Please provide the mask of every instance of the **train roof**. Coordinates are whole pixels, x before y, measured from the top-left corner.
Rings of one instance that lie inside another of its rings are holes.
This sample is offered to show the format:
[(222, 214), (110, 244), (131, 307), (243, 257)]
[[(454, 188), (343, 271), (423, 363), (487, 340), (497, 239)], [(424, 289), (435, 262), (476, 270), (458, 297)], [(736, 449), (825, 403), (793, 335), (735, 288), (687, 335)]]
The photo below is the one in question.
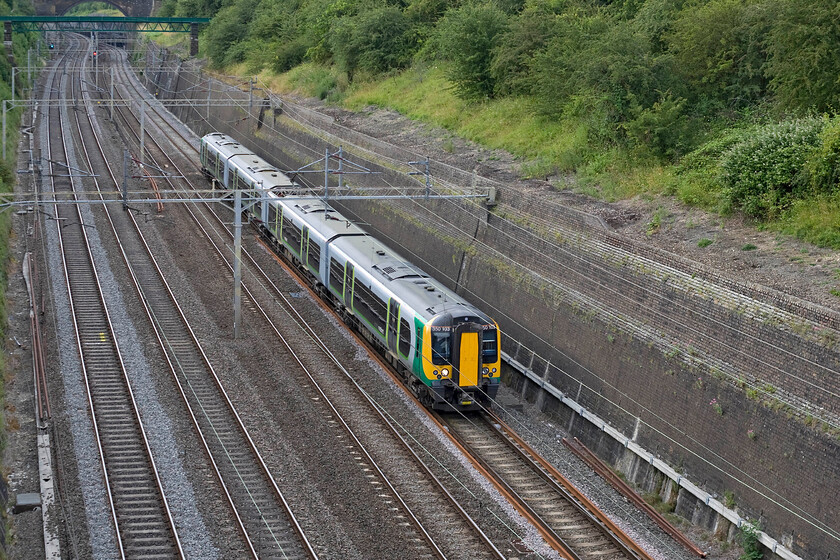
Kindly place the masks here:
[(467, 316), (476, 317), (488, 324), (493, 323), (486, 315), (467, 302), (461, 297), (408, 261), (373, 236), (356, 236), (338, 237), (332, 241), (331, 246), (339, 250), (356, 263), (357, 269), (361, 268), (392, 292), (399, 295), (400, 300), (426, 321), (441, 313), (449, 313), (455, 316)]
[(328, 241), (341, 236), (367, 236), (368, 233), (320, 199), (312, 197), (301, 198), (293, 197), (288, 198), (276, 197), (288, 210), (294, 214), (308, 226), (311, 231), (316, 231)]
[(262, 181), (263, 188), (281, 188), (295, 186), (294, 182), (284, 173), (250, 150), (234, 139), (221, 133), (212, 133), (204, 136), (202, 140), (223, 158), (229, 161), (230, 165), (244, 172), (249, 176)]
[[(493, 324), (491, 319), (454, 292), (435, 280), (319, 198), (286, 198), (272, 194), (273, 198), (294, 214), (313, 231), (317, 232), (328, 242), (355, 263), (358, 269), (364, 270), (394, 294), (399, 294), (399, 298), (418, 315), (426, 321), (446, 312), (456, 317), (471, 316), (487, 324)], [(253, 176), (267, 175), (263, 187), (268, 189), (278, 186), (290, 186), (294, 184), (287, 176), (232, 138), (220, 133), (211, 133), (201, 139), (223, 157), (229, 157), (231, 164)], [(285, 179), (287, 184), (274, 184), (270, 179)], [(282, 177), (273, 176), (278, 172)]]

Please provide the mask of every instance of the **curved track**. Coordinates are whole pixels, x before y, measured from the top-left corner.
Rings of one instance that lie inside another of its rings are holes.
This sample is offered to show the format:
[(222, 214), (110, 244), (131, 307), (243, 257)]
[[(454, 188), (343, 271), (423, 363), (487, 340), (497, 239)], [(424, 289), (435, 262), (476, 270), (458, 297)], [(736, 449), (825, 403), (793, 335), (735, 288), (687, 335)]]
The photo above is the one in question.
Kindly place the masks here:
[[(394, 441), (395, 452), (406, 456), (403, 462), (411, 472), (402, 474), (415, 481), (410, 498), (401, 496), (402, 491), (393, 484), (363, 443), (338, 405), (333, 403), (321, 386), (317, 375), (308, 369), (266, 310), (246, 285), (243, 289), (249, 307), (265, 320), (269, 328), (294, 358), (298, 367), (286, 372), (303, 385), (313, 387), (318, 399), (326, 409), (324, 415), (330, 422), (339, 424), (351, 440), (356, 450), (352, 452), (362, 467), (373, 470), (385, 495), (398, 506), (393, 509), (397, 524), (404, 526), (405, 533), (401, 540), (412, 558), (438, 558), (461, 557), (463, 550), (470, 550), (470, 558), (503, 558), (503, 556), (460, 505), (430, 468), (422, 462), (396, 428), (369, 399), (363, 403), (368, 407), (370, 420), (362, 425), (380, 424)], [(233, 235), (227, 226), (230, 220), (220, 217), (218, 209), (204, 204), (200, 212), (186, 207), (196, 225), (210, 241), (218, 259), (228, 271), (232, 272), (229, 244)], [(417, 501), (418, 497), (434, 505), (439, 514), (436, 524), (447, 526), (449, 535), (458, 535), (450, 542), (438, 544), (419, 518), (412, 511), (409, 501)], [(271, 289), (275, 298), (283, 302), (287, 312), (296, 313), (286, 297), (246, 250), (243, 255), (248, 265), (261, 279), (263, 288)], [(150, 149), (148, 156), (153, 158), (157, 165), (176, 169), (178, 174), (187, 175), (165, 151), (153, 140), (146, 144)], [(297, 315), (298, 327), (305, 330), (316, 343), (343, 372), (352, 383), (351, 376), (313, 331), (309, 330), (304, 320)], [(165, 129), (169, 137), (181, 134), (177, 129), (168, 127), (165, 116), (155, 111), (154, 126)], [(194, 165), (198, 158), (198, 152), (185, 153), (184, 149), (178, 148), (184, 157)], [(187, 186), (194, 191), (201, 190), (186, 180)], [(128, 126), (131, 115), (122, 114), (124, 121)], [(182, 137), (178, 144), (188, 145), (189, 141)], [(179, 184), (170, 182), (171, 188), (184, 188)], [(366, 398), (363, 391), (356, 387), (361, 398)]]
[[(553, 546), (567, 556), (576, 560), (593, 559), (647, 558), (646, 554), (604, 516), (598, 512), (598, 508), (574, 489), (570, 490), (558, 482), (563, 476), (540, 465), (533, 452), (524, 448), (512, 438), (500, 437), (500, 430), (485, 428), (497, 425), (497, 420), (474, 422), (470, 419), (452, 417), (445, 422), (475, 460), (482, 464), (488, 475), (510, 500), (518, 503), (518, 508), (539, 527)], [(264, 275), (263, 284), (271, 285), (270, 279)]]
[[(138, 411), (125, 365), (122, 358), (89, 246), (84, 215), (79, 207), (72, 203), (56, 205), (55, 215), (73, 323), (104, 479), (120, 557), (171, 558), (183, 557), (183, 553), (150, 450), (146, 433)], [(47, 154), (52, 189), (57, 198), (74, 201), (78, 186), (69, 171), (75, 168), (74, 156), (68, 148), (73, 142), (65, 108), (51, 107), (48, 114), (50, 125)], [(61, 73), (56, 84), (56, 68), (63, 64), (62, 58), (51, 71), (46, 84), (52, 98), (69, 97), (68, 92), (67, 74)], [(77, 50), (67, 56), (80, 56), (85, 51)]]
[[(249, 553), (256, 558), (317, 558), (306, 536), (224, 390), (156, 262), (131, 212), (110, 212), (106, 204), (105, 213), (118, 241), (122, 255), (181, 395), (227, 501), (230, 506)], [(113, 196), (119, 185), (90, 115), (95, 113), (86, 90), (83, 95), (88, 105), (88, 119), (76, 118), (80, 136), (94, 138), (93, 149), (84, 151), (87, 168), (101, 170), (102, 179), (95, 183), (101, 197)]]

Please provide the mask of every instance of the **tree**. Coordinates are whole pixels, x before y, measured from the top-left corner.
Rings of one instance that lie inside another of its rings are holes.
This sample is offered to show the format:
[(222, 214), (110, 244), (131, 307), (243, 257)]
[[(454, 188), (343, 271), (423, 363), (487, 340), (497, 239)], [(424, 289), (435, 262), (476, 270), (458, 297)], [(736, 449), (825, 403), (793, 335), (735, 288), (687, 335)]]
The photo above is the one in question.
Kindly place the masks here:
[(247, 36), (248, 25), (252, 19), (259, 0), (240, 0), (240, 1), (220, 10), (208, 25), (205, 35), (207, 55), (213, 63), (220, 66), (222, 65), (240, 62), (245, 58), (245, 51), (242, 47)]
[(768, 37), (769, 59), (767, 69), (770, 85), (782, 107), (803, 114), (812, 109), (819, 111), (837, 110), (840, 97), (840, 80), (837, 75), (840, 64), (840, 5), (834, 0), (803, 0), (792, 2), (776, 0), (779, 11)]
[(468, 4), (458, 8), (449, 10), (439, 22), (433, 39), (436, 47), (437, 57), (451, 62), (447, 77), (452, 81), (459, 96), (470, 99), (476, 99), (494, 97), (495, 81), (491, 68), (494, 49), (498, 43), (502, 33), (508, 29), (508, 15), (493, 4)]
[(666, 36), (676, 60), (675, 68), (692, 86), (695, 100), (702, 97), (713, 98), (732, 107), (739, 107), (752, 103), (766, 94), (767, 83), (764, 74), (767, 56), (764, 46), (770, 26), (766, 0), (713, 0), (707, 4), (698, 7), (691, 6), (683, 10), (673, 25), (672, 31)]
[(411, 42), (408, 36), (409, 21), (399, 8), (391, 5), (360, 12), (354, 16), (346, 16), (338, 20), (332, 29), (329, 42), (336, 63), (351, 77), (357, 69), (378, 73), (405, 66), (409, 61), (413, 51)]
[(546, 8), (544, 3), (523, 12), (519, 17), (512, 19), (509, 27), (499, 38), (493, 53), (490, 70), (495, 83), (495, 91), (496, 95), (527, 94), (531, 92), (533, 81), (531, 76), (534, 57), (544, 50), (554, 31), (554, 20), (555, 14)]

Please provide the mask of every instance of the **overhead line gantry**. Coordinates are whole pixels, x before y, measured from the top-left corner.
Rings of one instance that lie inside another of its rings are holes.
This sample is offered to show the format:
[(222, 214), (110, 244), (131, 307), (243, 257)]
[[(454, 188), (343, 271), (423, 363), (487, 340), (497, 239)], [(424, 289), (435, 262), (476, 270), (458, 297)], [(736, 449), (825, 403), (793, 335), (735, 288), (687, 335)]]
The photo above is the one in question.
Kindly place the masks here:
[(190, 33), (190, 56), (196, 56), (198, 49), (198, 25), (210, 23), (210, 18), (198, 18), (194, 17), (178, 18), (101, 16), (0, 16), (0, 20), (4, 21), (4, 43), (11, 47), (12, 31), (25, 32), (69, 31), (74, 32), (168, 32)]

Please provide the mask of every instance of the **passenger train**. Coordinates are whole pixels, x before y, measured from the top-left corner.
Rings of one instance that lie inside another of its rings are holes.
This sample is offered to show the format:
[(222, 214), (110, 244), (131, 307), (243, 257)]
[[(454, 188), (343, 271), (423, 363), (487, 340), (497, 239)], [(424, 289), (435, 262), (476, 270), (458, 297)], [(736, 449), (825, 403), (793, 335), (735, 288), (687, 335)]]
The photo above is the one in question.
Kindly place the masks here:
[(497, 324), (478, 309), (404, 259), (317, 197), (283, 196), (298, 187), (289, 177), (230, 137), (219, 133), (211, 133), (201, 139), (200, 159), (203, 171), (211, 180), (227, 189), (247, 189), (261, 194), (257, 200), (242, 197), (250, 202), (249, 216), (269, 242), (304, 274), (316, 290), (398, 370), (409, 387), (425, 405), (440, 410), (477, 410), (495, 398), (500, 381), (500, 332)]

